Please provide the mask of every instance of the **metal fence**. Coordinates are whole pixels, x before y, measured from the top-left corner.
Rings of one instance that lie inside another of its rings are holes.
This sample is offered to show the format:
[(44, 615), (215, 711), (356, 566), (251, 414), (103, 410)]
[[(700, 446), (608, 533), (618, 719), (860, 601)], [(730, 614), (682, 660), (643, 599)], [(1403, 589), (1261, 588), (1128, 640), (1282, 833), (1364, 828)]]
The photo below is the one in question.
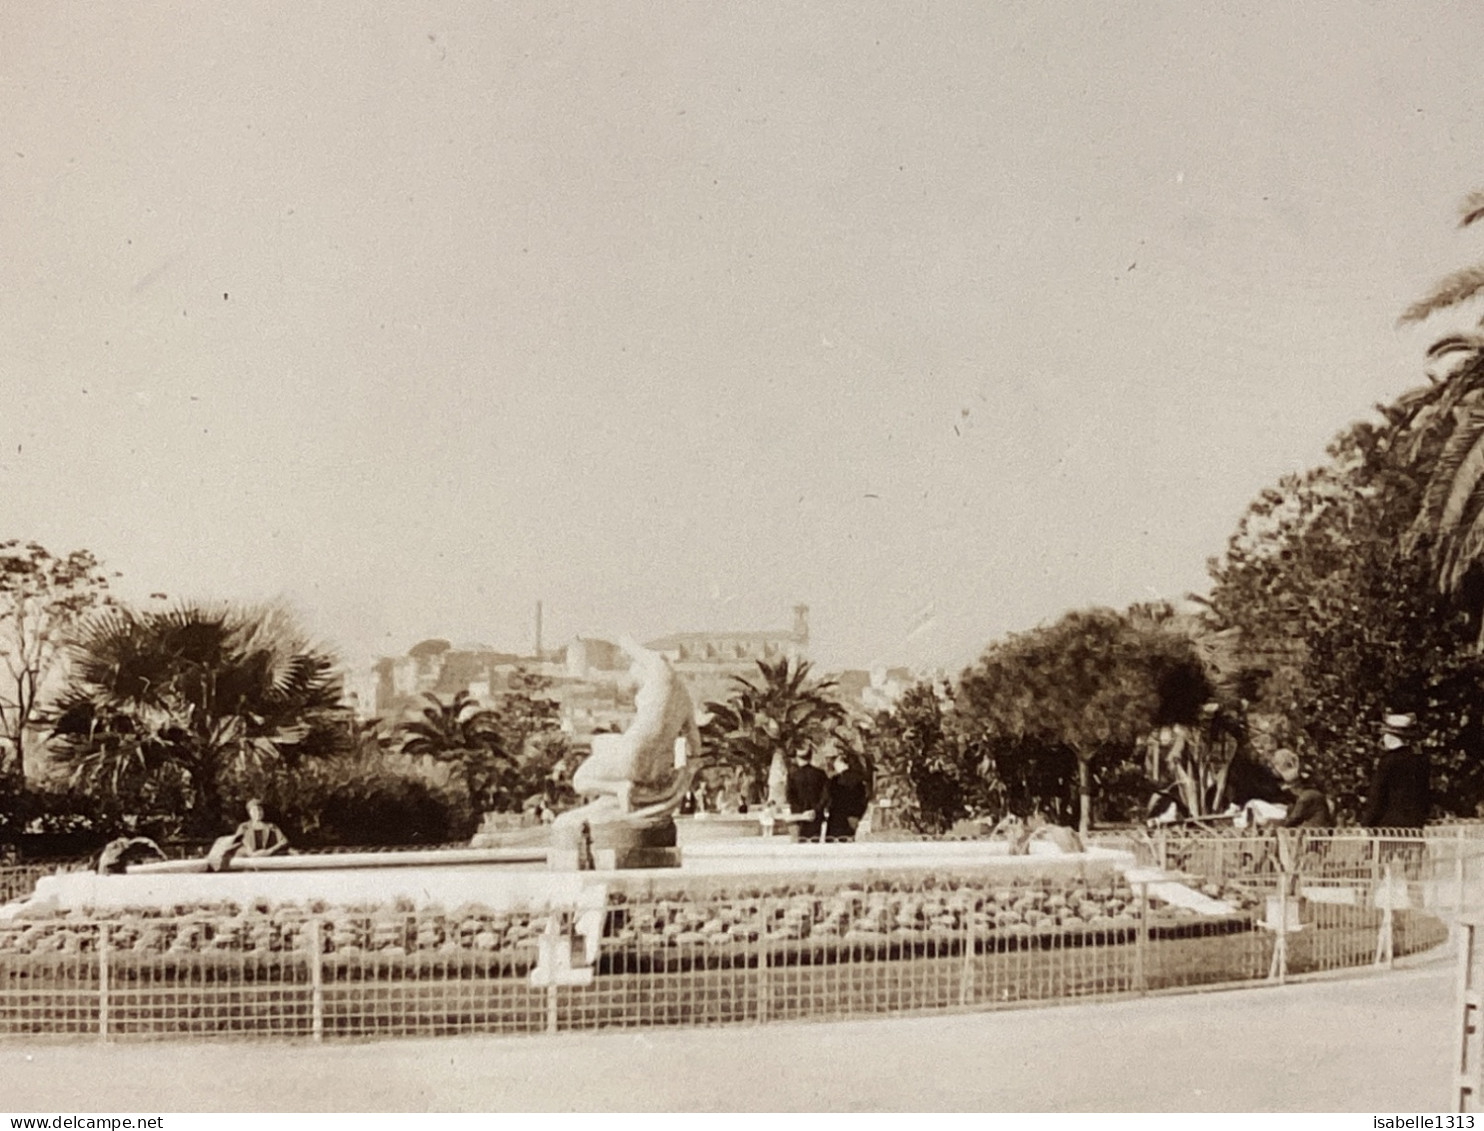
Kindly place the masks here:
[(20, 864), (0, 865), (0, 905), (23, 898), (31, 893), (40, 878), (60, 872), (87, 867), (88, 861), (42, 861)]
[(673, 883), (659, 873), (640, 882), (611, 877), (602, 908), (499, 912), (473, 904), (448, 910), (214, 905), (154, 911), (56, 911), (0, 922), (0, 1036), (53, 1035), (116, 1038), (220, 1035), (319, 1039), (745, 1023), (973, 1009), (1270, 981), (1380, 964), (1440, 945), (1484, 878), (1484, 842), (1414, 837), (1185, 837), (1145, 845), (1149, 867), (1122, 875), (1110, 868), (1015, 878), (989, 867), (758, 879), (717, 877)]

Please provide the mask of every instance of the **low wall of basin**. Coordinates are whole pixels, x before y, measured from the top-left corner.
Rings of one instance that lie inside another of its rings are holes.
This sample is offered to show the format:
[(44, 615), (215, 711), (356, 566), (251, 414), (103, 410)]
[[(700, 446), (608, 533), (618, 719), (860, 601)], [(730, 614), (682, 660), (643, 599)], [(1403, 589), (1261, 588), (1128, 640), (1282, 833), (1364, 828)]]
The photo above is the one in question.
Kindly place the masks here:
[(1009, 882), (1022, 878), (1101, 880), (1124, 870), (1134, 862), (1130, 854), (1096, 847), (1080, 854), (1006, 855), (1005, 844), (991, 841), (804, 844), (777, 838), (751, 838), (743, 840), (709, 840), (682, 847), (680, 868), (574, 872), (548, 869), (541, 854), (476, 850), (291, 857), (235, 861), (227, 873), (207, 873), (194, 861), (135, 866), (126, 874), (63, 873), (39, 879), (31, 898), (0, 908), (0, 921), (27, 913), (22, 908), (169, 908), (179, 904), (229, 902), (245, 906), (261, 901), (271, 905), (320, 903), (341, 907), (400, 906), (419, 908), (480, 904), (495, 910), (593, 906), (609, 888), (640, 894), (658, 887), (703, 888), (712, 877), (726, 877), (729, 883), (753, 877), (760, 883), (782, 878), (835, 884), (848, 876), (938, 870), (988, 872)]

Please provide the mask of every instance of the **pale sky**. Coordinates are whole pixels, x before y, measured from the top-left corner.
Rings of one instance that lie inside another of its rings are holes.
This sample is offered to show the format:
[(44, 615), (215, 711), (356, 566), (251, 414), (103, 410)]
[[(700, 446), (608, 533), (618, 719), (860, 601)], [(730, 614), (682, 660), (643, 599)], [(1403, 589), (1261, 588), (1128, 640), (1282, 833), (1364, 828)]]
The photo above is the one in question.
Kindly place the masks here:
[(892, 661), (957, 669), (993, 639), (1090, 603), (1116, 605), (1197, 590), (1249, 499), (1285, 472), (1314, 464), (1335, 431), (1420, 379), (1422, 350), (1440, 328), (1396, 331), (1395, 316), (1439, 275), (1484, 254), (1484, 236), (1453, 229), (1456, 201), (1484, 182), (1484, 26), (1473, 3), (821, 3), (309, 2), (204, 4), (18, 1), (0, 6), (0, 485), (0, 535), (93, 551), (122, 575), (120, 593), (292, 600), (313, 632), (355, 663), (431, 636), (528, 648), (538, 598), (553, 645), (577, 634), (786, 627), (794, 602), (812, 606), (813, 654), (830, 668)]

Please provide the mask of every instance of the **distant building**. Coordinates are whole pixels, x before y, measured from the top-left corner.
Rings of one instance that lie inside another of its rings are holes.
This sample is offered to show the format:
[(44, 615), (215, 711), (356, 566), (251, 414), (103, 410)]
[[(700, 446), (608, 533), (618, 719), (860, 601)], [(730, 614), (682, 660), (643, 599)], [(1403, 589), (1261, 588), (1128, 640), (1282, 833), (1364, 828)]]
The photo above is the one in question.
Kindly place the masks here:
[(905, 691), (917, 680), (911, 668), (877, 665), (868, 670), (852, 669), (841, 672), (830, 677), (835, 681), (839, 698), (849, 707), (871, 715), (892, 709)]
[(430, 639), (416, 644), (405, 656), (380, 658), (372, 667), (369, 679), (362, 675), (347, 682), (362, 714), (397, 720), (417, 714), (426, 703), (424, 696), (431, 693), (446, 701), (463, 690), (482, 703), (487, 703), (510, 686), (511, 677), (521, 670), (549, 676), (563, 670), (547, 658), (524, 657), (472, 643), (455, 647), (446, 640)]
[[(448, 640), (430, 639), (413, 646), (405, 656), (380, 658), (368, 672), (354, 673), (346, 680), (347, 696), (362, 717), (379, 717), (395, 722), (414, 717), (427, 705), (425, 695), (432, 693), (446, 702), (462, 690), (484, 706), (492, 706), (520, 671), (540, 675), (551, 681), (547, 694), (558, 703), (562, 728), (577, 742), (601, 730), (621, 730), (633, 716), (634, 689), (627, 680), (629, 659), (615, 642), (580, 636), (561, 649), (538, 656), (523, 656), (476, 645), (453, 646)], [(757, 662), (804, 657), (809, 637), (807, 605), (797, 605), (791, 629), (772, 631), (695, 632), (672, 634), (646, 642), (645, 646), (666, 656), (688, 686), (700, 714), (706, 701), (724, 699), (731, 689), (733, 676), (756, 676)]]
[(646, 642), (645, 646), (668, 657), (676, 671), (685, 679), (698, 707), (709, 701), (724, 700), (729, 693), (735, 677), (753, 677), (758, 675), (758, 661), (773, 662), (788, 658), (806, 660), (809, 640), (809, 606), (801, 604), (794, 606), (792, 627), (788, 630), (677, 633)]

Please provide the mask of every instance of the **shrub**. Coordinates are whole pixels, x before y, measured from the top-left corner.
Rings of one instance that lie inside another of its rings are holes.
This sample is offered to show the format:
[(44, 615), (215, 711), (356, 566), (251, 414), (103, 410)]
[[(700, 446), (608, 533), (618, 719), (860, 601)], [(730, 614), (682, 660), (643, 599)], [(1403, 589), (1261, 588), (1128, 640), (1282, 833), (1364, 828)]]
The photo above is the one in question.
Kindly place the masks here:
[(404, 761), (385, 756), (357, 754), (307, 764), (294, 773), (274, 779), (258, 791), (268, 808), (269, 818), (282, 826), (293, 845), (301, 847), (442, 844), (471, 837), (477, 820), (463, 791), (452, 785), (444, 785)]

